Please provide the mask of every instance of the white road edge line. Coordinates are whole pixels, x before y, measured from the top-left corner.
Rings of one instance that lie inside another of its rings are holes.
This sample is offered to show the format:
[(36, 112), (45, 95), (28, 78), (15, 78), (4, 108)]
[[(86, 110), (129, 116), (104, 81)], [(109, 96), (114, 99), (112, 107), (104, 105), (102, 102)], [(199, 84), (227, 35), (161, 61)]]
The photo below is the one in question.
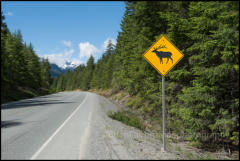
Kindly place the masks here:
[(79, 157), (78, 159), (80, 160), (84, 160), (83, 157), (85, 153), (86, 149), (85, 150), (88, 141), (90, 129), (90, 125), (92, 114), (92, 113), (91, 111), (88, 117), (88, 121), (87, 126), (85, 129), (83, 136), (81, 138), (80, 150)]
[(82, 102), (74, 111), (61, 125), (51, 136), (40, 148), (36, 153), (35, 151), (35, 154), (29, 159), (32, 160), (36, 159), (36, 158), (47, 145), (53, 138), (61, 129), (67, 122), (67, 121), (71, 119), (71, 118), (77, 111), (86, 100), (88, 96), (88, 92), (87, 94)]

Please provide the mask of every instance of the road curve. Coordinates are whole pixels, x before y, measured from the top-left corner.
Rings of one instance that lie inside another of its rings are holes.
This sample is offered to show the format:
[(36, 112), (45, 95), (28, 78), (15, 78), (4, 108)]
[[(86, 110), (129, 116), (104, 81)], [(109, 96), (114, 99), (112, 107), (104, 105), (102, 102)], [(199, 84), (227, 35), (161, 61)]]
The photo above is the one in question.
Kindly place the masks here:
[(112, 109), (115, 106), (102, 97), (90, 92), (61, 92), (55, 94), (28, 99), (1, 105), (1, 159), (73, 159), (96, 158), (106, 158), (104, 159), (119, 158), (118, 154), (106, 156), (106, 148), (112, 151), (112, 147), (104, 147), (102, 145), (98, 145), (101, 149), (105, 149), (96, 156), (91, 155), (91, 145), (89, 145), (89, 140), (93, 141), (96, 143), (100, 141), (101, 133), (100, 130), (96, 137), (90, 138), (96, 131), (99, 127), (103, 127), (105, 123), (96, 120), (101, 117), (101, 112), (106, 113), (100, 109), (104, 106), (111, 106)]
[(133, 127), (125, 125), (118, 121), (112, 119), (107, 116), (108, 111), (116, 111), (121, 108), (107, 99), (94, 93), (88, 92), (76, 92), (63, 92), (9, 103), (1, 105), (1, 159), (9, 159), (13, 160), (26, 159), (99, 159), (103, 160), (108, 159), (169, 159), (181, 159), (181, 157), (171, 152), (161, 152), (160, 148), (162, 144), (158, 137), (153, 133), (145, 133)]

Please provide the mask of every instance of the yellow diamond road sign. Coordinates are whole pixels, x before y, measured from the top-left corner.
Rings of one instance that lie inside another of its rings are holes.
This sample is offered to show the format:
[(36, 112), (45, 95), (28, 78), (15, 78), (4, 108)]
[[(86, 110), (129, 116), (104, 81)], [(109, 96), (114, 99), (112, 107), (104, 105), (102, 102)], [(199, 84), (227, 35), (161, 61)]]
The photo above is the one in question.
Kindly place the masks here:
[(174, 44), (169, 41), (165, 35), (162, 35), (159, 39), (159, 40), (154, 43), (143, 55), (144, 58), (159, 72), (162, 76), (166, 76), (166, 75), (184, 56), (178, 48), (174, 46)]

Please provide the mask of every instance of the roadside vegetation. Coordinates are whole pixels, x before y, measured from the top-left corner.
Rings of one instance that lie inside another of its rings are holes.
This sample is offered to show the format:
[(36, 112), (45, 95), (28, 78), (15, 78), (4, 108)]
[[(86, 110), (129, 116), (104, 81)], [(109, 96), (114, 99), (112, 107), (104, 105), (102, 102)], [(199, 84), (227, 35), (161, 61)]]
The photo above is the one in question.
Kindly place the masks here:
[(143, 121), (135, 115), (130, 111), (119, 111), (115, 112), (109, 112), (108, 115), (110, 117), (113, 119), (120, 121), (127, 125), (135, 127), (143, 131), (144, 129), (145, 131), (145, 129), (143, 125)]
[(1, 14), (1, 103), (3, 103), (11, 101), (15, 101), (21, 99), (33, 97), (41, 95), (48, 94), (49, 92), (49, 88), (51, 83), (50, 72), (50, 66), (48, 60), (40, 59), (36, 54), (31, 43), (27, 44), (23, 41), (21, 32), (19, 30), (12, 33), (9, 30), (6, 23), (4, 21), (6, 20), (2, 12)]
[[(107, 49), (103, 54), (101, 58), (94, 64), (94, 57), (90, 57), (86, 65), (81, 65), (75, 69), (75, 71), (64, 74), (54, 80), (50, 90), (54, 92), (79, 89), (84, 90), (107, 90), (111, 89), (111, 96), (122, 91), (128, 94), (126, 96), (118, 95), (117, 100), (123, 100), (124, 104), (130, 108), (139, 111), (144, 121), (148, 117), (156, 128), (161, 130), (161, 75), (149, 64), (144, 59), (142, 55), (159, 37), (161, 34), (165, 34), (182, 52), (184, 55), (183, 59), (173, 68), (165, 78), (166, 84), (166, 113), (167, 117), (166, 126), (169, 133), (187, 136), (185, 141), (189, 141), (191, 145), (199, 148), (206, 149), (217, 150), (219, 147), (231, 152), (238, 151), (239, 141), (239, 2), (235, 1), (185, 2), (159, 2), (126, 2), (126, 9), (121, 24), (121, 30), (118, 34), (117, 43), (115, 47), (110, 41)], [(120, 113), (112, 114), (112, 117), (121, 120), (130, 120), (126, 113)], [(129, 123), (132, 121), (124, 121)]]

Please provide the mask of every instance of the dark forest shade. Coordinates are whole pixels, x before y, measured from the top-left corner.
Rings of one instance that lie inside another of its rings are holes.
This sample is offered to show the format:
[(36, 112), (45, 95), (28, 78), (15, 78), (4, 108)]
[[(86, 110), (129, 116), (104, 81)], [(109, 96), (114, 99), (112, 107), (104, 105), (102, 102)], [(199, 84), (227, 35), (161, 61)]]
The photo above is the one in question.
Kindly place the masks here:
[(49, 90), (51, 82), (50, 73), (50, 65), (47, 59), (41, 59), (36, 55), (32, 44), (27, 45), (23, 40), (20, 30), (16, 31), (18, 32), (11, 33), (7, 27), (6, 23), (4, 21), (4, 17), (1, 12), (1, 103), (5, 102), (12, 101), (25, 98), (37, 96), (38, 95), (47, 94)]

